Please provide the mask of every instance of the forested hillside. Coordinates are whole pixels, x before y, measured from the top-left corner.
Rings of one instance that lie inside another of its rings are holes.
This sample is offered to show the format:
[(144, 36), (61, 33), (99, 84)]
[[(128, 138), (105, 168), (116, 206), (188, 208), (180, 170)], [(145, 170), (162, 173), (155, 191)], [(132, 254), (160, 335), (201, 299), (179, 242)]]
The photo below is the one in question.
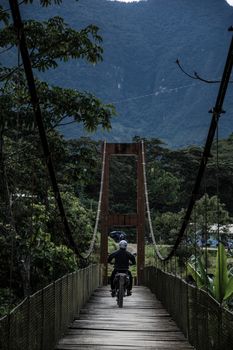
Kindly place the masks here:
[[(223, 0), (197, 0), (193, 1), (179, 0), (150, 0), (137, 3), (125, 3), (103, 0), (81, 0), (65, 2), (60, 6), (53, 6), (43, 11), (36, 9), (24, 9), (24, 16), (31, 15), (42, 19), (50, 15), (62, 15), (75, 29), (94, 22), (100, 29), (100, 33), (103, 38), (103, 62), (98, 65), (90, 66), (81, 61), (74, 61), (64, 65), (59, 70), (47, 72), (45, 78), (54, 84), (93, 92), (107, 103), (114, 102), (117, 110), (117, 116), (113, 121), (113, 129), (111, 133), (97, 134), (94, 138), (105, 137), (109, 140), (120, 141), (129, 141), (135, 135), (150, 137), (158, 137), (166, 141), (170, 146), (180, 146), (190, 144), (201, 144), (205, 138), (209, 121), (208, 111), (214, 104), (219, 84), (205, 84), (199, 81), (190, 79), (181, 72), (175, 63), (178, 57), (185, 69), (192, 74), (195, 70), (203, 77), (209, 79), (219, 79), (222, 73), (231, 36), (227, 29), (232, 23), (232, 17), (233, 9)], [(232, 88), (229, 88), (228, 97), (225, 104), (225, 108), (228, 113), (221, 119), (220, 136), (228, 136), (233, 128), (231, 113), (233, 107), (232, 98)], [(67, 137), (76, 137), (83, 134), (83, 130), (78, 127), (67, 127), (63, 129)]]

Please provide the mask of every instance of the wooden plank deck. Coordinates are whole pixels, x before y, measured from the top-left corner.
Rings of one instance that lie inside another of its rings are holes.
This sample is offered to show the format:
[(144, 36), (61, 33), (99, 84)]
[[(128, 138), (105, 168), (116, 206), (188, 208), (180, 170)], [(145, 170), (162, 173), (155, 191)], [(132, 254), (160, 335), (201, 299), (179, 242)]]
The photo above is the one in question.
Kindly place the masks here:
[(65, 336), (61, 339), (56, 348), (60, 350), (126, 350), (142, 350), (146, 349), (155, 350), (187, 350), (194, 349), (187, 341), (167, 312), (163, 308), (161, 304), (149, 290), (147, 287), (133, 287), (133, 295), (129, 297), (124, 298), (124, 306), (121, 310), (116, 304), (116, 300), (110, 296), (109, 287), (103, 287), (94, 292), (90, 300), (70, 327)]

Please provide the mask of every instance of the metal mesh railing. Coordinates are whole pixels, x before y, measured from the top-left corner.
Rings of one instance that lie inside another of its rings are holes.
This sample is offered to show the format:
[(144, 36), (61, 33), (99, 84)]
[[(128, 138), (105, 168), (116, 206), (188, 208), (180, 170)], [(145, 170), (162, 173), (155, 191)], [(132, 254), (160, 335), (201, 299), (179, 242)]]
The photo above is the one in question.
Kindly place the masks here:
[(77, 315), (94, 290), (102, 284), (102, 274), (100, 265), (92, 265), (86, 268), (64, 276), (58, 280), (26, 299), (6, 316), (0, 319), (0, 350), (52, 350), (58, 341), (74, 318), (75, 314)]
[(149, 287), (152, 291), (162, 303), (193, 346), (198, 350), (232, 350), (233, 338), (233, 313), (223, 307), (207, 293), (187, 283), (179, 277), (162, 271), (154, 267), (145, 267), (145, 285)]

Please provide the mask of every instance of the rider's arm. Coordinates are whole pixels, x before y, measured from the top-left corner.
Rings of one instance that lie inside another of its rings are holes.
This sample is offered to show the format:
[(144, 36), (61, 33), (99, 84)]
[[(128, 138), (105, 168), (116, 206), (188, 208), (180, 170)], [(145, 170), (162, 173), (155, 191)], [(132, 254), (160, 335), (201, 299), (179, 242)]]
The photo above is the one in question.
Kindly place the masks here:
[(130, 260), (132, 265), (136, 265), (136, 263), (135, 256), (130, 253), (129, 257), (129, 261)]
[(115, 254), (113, 253), (109, 255), (108, 258), (108, 263), (112, 263), (111, 262), (115, 256)]

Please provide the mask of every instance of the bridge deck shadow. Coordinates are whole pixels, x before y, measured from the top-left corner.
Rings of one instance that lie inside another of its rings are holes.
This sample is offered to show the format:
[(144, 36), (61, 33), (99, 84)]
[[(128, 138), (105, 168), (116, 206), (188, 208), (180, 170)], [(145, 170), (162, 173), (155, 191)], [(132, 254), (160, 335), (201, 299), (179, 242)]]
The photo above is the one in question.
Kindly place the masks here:
[(110, 296), (109, 287), (101, 287), (94, 292), (89, 301), (81, 311), (79, 316), (77, 316), (65, 335), (59, 342), (56, 349), (65, 350), (101, 350), (99, 349), (108, 350), (136, 350), (140, 349), (187, 350), (194, 349), (187, 341), (167, 312), (147, 287), (135, 286), (133, 289), (133, 295), (129, 297), (124, 298), (124, 306), (121, 310), (116, 304), (116, 300)]

